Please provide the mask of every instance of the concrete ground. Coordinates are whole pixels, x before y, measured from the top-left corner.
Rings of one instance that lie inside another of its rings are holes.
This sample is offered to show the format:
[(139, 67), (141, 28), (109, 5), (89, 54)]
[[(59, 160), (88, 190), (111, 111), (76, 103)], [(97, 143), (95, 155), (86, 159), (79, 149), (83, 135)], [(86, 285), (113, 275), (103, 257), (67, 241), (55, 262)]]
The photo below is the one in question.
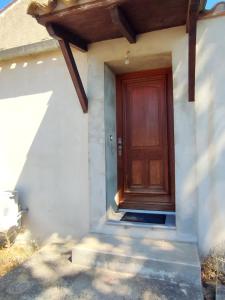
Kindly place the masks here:
[(201, 294), (196, 299), (196, 292), (193, 286), (187, 285), (180, 285), (173, 282), (145, 278), (133, 275), (105, 270), (97, 269), (87, 269), (73, 265), (70, 260), (71, 252), (74, 243), (68, 240), (68, 242), (57, 240), (44, 247), (39, 251), (29, 260), (0, 279), (0, 299), (9, 300), (29, 300), (33, 299), (37, 300), (92, 299), (107, 299), (122, 299), (131, 299), (135, 300), (137, 299), (166, 300), (201, 299)]

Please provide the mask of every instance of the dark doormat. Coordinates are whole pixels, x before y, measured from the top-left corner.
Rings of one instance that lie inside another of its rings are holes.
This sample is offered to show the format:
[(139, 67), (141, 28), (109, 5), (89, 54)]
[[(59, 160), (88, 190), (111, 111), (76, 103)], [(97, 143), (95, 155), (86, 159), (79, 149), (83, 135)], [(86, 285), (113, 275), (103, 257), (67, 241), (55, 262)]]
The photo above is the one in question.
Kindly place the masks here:
[(142, 213), (138, 213), (126, 212), (122, 218), (121, 217), (121, 221), (131, 222), (144, 223), (159, 224), (163, 224), (164, 226), (166, 219), (166, 215), (162, 214), (156, 214)]

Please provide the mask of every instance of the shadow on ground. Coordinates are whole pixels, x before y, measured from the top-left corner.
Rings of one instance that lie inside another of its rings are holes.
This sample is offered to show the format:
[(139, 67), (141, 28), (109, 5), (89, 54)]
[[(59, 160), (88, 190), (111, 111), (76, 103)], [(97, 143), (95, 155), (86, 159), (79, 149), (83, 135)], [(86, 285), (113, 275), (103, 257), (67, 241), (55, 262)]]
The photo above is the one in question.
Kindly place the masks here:
[(124, 273), (115, 272), (95, 268), (91, 269), (87, 269), (72, 264), (70, 259), (72, 246), (74, 246), (74, 242), (70, 241), (66, 242), (58, 241), (54, 241), (44, 247), (39, 251), (29, 260), (0, 279), (0, 299), (9, 300), (19, 299), (23, 300), (34, 299), (42, 300), (47, 299), (55, 300), (70, 299), (147, 299), (155, 300), (162, 299), (194, 299), (195, 292), (194, 288), (187, 285), (160, 280), (145, 278)]

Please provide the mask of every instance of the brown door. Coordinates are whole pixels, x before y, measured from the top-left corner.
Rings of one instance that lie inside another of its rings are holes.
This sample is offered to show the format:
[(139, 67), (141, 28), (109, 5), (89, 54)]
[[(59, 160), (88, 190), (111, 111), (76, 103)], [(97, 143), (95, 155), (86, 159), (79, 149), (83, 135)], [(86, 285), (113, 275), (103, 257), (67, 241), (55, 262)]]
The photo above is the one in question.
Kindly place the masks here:
[(174, 151), (173, 128), (172, 87), (171, 69), (164, 69), (162, 70), (153, 70), (127, 74), (118, 76), (117, 81), (117, 124), (118, 174), (119, 208), (150, 210), (175, 210), (174, 193)]

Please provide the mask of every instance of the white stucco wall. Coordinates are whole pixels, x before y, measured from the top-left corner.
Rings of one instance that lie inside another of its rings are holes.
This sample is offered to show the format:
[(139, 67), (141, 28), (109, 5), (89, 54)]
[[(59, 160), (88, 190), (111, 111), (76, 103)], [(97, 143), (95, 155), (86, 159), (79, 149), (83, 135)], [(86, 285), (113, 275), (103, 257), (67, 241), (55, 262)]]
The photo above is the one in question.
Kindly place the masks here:
[[(24, 207), (28, 207), (29, 211), (26, 219), (26, 223), (33, 233), (36, 239), (43, 241), (55, 233), (62, 237), (70, 236), (77, 237), (86, 233), (89, 229), (88, 180), (88, 114), (83, 114), (67, 69), (60, 52), (56, 52), (44, 56), (26, 57), (8, 62), (0, 63), (0, 80), (1, 84), (0, 97), (0, 190), (10, 190), (17, 189), (19, 193), (19, 198)], [(87, 73), (86, 55), (75, 52), (80, 72), (86, 89)]]
[(216, 18), (200, 21), (198, 27), (197, 61), (196, 70), (197, 74), (196, 87), (196, 101), (195, 105), (196, 117), (196, 133), (197, 155), (196, 168), (197, 166), (197, 178), (196, 185), (198, 189), (198, 197), (199, 201), (198, 214), (198, 232), (199, 244), (204, 254), (211, 248), (218, 246), (225, 241), (225, 88), (224, 84), (225, 76), (225, 37), (224, 33), (225, 23), (225, 17)]

